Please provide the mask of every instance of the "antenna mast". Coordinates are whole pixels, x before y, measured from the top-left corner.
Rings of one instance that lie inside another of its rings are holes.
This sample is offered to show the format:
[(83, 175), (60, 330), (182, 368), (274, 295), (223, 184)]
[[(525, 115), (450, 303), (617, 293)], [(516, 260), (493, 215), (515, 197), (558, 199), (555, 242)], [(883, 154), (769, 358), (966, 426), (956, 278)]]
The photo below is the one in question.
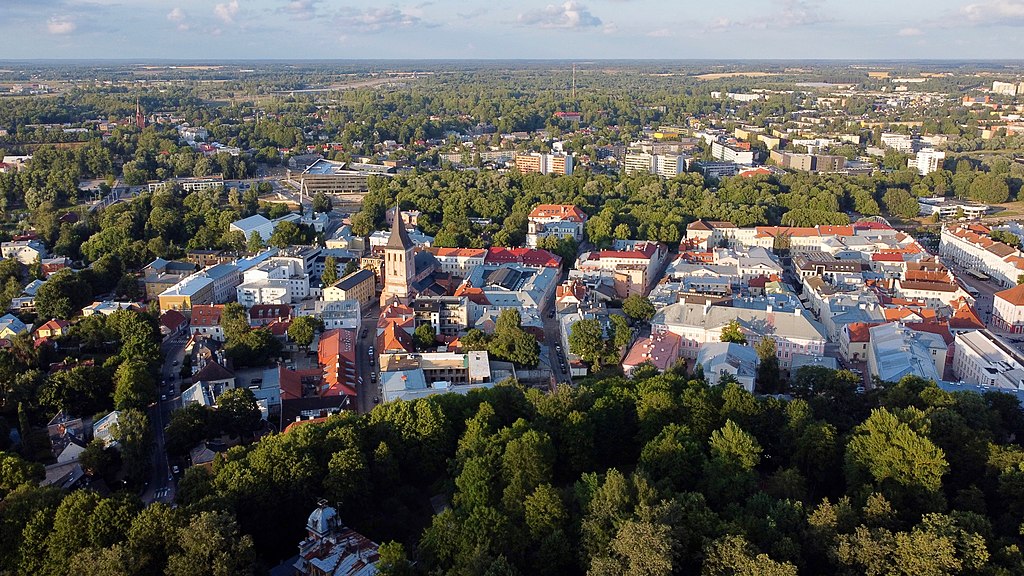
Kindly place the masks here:
[(573, 63), (572, 86), (572, 99), (575, 105), (576, 97), (576, 65), (577, 64)]

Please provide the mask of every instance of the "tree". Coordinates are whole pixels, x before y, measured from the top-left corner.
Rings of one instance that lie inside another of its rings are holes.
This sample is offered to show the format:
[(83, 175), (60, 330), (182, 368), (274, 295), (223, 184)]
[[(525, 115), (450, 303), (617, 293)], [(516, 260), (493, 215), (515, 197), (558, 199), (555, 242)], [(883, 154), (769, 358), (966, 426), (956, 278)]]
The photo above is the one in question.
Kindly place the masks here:
[(335, 256), (326, 256), (324, 263), (324, 271), (321, 277), (322, 284), (325, 288), (333, 285), (338, 281), (337, 260)]
[(236, 302), (225, 304), (221, 312), (220, 325), (223, 330), (226, 340), (231, 341), (237, 340), (251, 331), (248, 318), (248, 313), (242, 305)]
[(289, 221), (283, 221), (277, 223), (273, 232), (269, 240), (270, 245), (280, 248), (284, 248), (293, 245), (303, 244), (305, 235), (301, 227), (296, 223)]
[(309, 346), (312, 342), (315, 336), (315, 332), (318, 326), (318, 320), (310, 316), (300, 316), (293, 319), (287, 330), (288, 338), (297, 345), (304, 348)]
[(1021, 241), (1019, 237), (1012, 233), (1005, 230), (993, 230), (989, 235), (991, 239), (1008, 245), (1013, 248), (1019, 249), (1021, 246)]
[(169, 455), (181, 457), (186, 456), (197, 444), (206, 438), (213, 436), (215, 432), (212, 428), (213, 412), (210, 408), (197, 403), (193, 403), (171, 413), (170, 421), (165, 431), (165, 445)]
[(223, 392), (217, 399), (217, 417), (222, 423), (224, 430), (236, 437), (253, 431), (260, 423), (262, 416), (254, 395), (248, 388), (236, 388)]
[(572, 324), (570, 335), (568, 340), (570, 352), (578, 356), (585, 361), (594, 365), (595, 369), (599, 369), (602, 361), (607, 352), (607, 346), (603, 336), (603, 331), (599, 321), (592, 319), (583, 319)]
[(342, 277), (346, 277), (351, 274), (356, 272), (360, 268), (357, 262), (354, 258), (347, 261), (342, 273)]
[(144, 412), (134, 409), (129, 409), (119, 412), (118, 421), (112, 428), (112, 437), (118, 442), (121, 455), (126, 482), (133, 487), (139, 487), (148, 478), (151, 466), (152, 432), (147, 416)]
[(415, 328), (413, 336), (416, 349), (420, 351), (428, 351), (435, 348), (437, 343), (434, 330), (432, 326), (428, 321)]
[(312, 198), (312, 210), (315, 212), (326, 213), (331, 211), (332, 207), (332, 201), (328, 196), (321, 191), (317, 191)]
[[(523, 330), (521, 324), (521, 315), (517, 309), (509, 308), (502, 311), (497, 318), (493, 336), (487, 340), (489, 353), (497, 359), (512, 362), (522, 366), (533, 367), (537, 366), (539, 362), (539, 345), (535, 337)], [(469, 344), (473, 344), (472, 337)]]
[(262, 237), (259, 232), (254, 230), (247, 240), (246, 247), (246, 251), (251, 254), (259, 253), (266, 247)]
[(124, 410), (130, 408), (144, 410), (151, 402), (155, 401), (157, 389), (155, 380), (152, 375), (146, 362), (140, 360), (132, 359), (122, 362), (117, 369), (114, 376), (115, 385), (114, 394), (114, 405), (117, 410)]
[(617, 315), (611, 315), (610, 319), (613, 326), (613, 337), (612, 342), (613, 346), (617, 351), (621, 350), (627, 346), (632, 342), (632, 330), (624, 317)]
[(746, 344), (747, 340), (745, 335), (742, 330), (742, 327), (738, 320), (733, 320), (723, 327), (720, 339), (722, 342), (742, 344)]
[(178, 550), (169, 555), (166, 572), (167, 576), (242, 576), (255, 574), (255, 552), (252, 538), (248, 535), (241, 535), (234, 519), (228, 514), (221, 512), (201, 512), (191, 520), (188, 526), (177, 529)]
[(890, 481), (901, 486), (932, 492), (938, 491), (942, 484), (942, 477), (949, 469), (944, 452), (924, 436), (916, 432), (906, 423), (902, 422), (893, 414), (884, 408), (873, 409), (868, 419), (857, 428), (847, 447), (847, 468), (851, 483), (866, 482), (886, 483)]
[(916, 198), (902, 188), (889, 188), (883, 196), (882, 200), (889, 214), (896, 217), (906, 219), (914, 218), (919, 212), (919, 206)]
[(774, 339), (769, 337), (764, 337), (754, 346), (759, 358), (759, 362), (757, 374), (757, 386), (762, 393), (775, 393), (780, 391), (781, 381), (777, 352), (776, 343)]
[(655, 313), (655, 308), (649, 299), (640, 295), (634, 294), (627, 297), (623, 302), (622, 308), (623, 312), (634, 321), (642, 321), (647, 322), (651, 320)]
[(54, 274), (48, 281), (39, 288), (35, 300), (37, 315), (42, 318), (48, 318), (69, 319), (92, 299), (92, 288), (75, 273), (68, 269), (63, 269)]
[(758, 554), (743, 536), (733, 535), (728, 535), (715, 540), (707, 549), (703, 566), (701, 572), (702, 576), (796, 576), (798, 572), (795, 566), (789, 563), (780, 563), (763, 554)]
[(1006, 202), (1009, 198), (1010, 192), (1006, 177), (989, 172), (978, 174), (971, 183), (968, 190), (968, 196), (972, 199), (991, 204), (997, 204)]

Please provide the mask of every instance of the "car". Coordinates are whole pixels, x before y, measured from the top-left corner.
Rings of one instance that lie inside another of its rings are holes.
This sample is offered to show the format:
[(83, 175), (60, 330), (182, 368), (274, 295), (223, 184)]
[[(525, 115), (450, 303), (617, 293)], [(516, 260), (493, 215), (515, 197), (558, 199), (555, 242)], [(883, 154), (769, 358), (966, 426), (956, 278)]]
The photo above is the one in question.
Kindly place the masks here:
[(864, 386), (857, 386), (855, 390), (856, 393), (858, 394), (862, 394), (866, 392), (866, 390)]
[(549, 318), (554, 318), (556, 313), (557, 312), (553, 309), (549, 312), (548, 317)]
[(172, 467), (172, 473), (176, 475), (180, 473), (180, 468), (176, 465)]
[(174, 360), (172, 363), (172, 366), (177, 366), (179, 365), (179, 361), (178, 360)]
[(372, 373), (371, 376), (371, 383), (376, 383), (377, 381), (377, 377), (376, 373)]
[(161, 401), (165, 401), (167, 400), (167, 396), (166, 394), (162, 394), (161, 397)]
[(368, 329), (363, 329), (361, 333), (361, 338), (366, 338), (368, 334)]
[(374, 400), (374, 404), (378, 404), (380, 403), (380, 399), (379, 397), (375, 397)]

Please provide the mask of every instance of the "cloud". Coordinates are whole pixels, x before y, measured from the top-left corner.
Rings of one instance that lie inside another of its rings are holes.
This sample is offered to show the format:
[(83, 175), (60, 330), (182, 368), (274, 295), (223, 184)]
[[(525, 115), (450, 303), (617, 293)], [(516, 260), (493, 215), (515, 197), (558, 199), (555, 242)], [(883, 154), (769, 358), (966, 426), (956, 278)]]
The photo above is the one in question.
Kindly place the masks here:
[(581, 29), (598, 27), (602, 25), (601, 19), (595, 16), (584, 6), (573, 0), (568, 0), (562, 5), (549, 5), (542, 9), (520, 14), (517, 22), (522, 25), (551, 29)]
[(747, 19), (733, 20), (723, 17), (716, 18), (705, 25), (705, 31), (719, 32), (734, 29), (748, 29), (759, 30), (782, 29), (809, 26), (834, 21), (833, 17), (829, 16), (822, 6), (822, 0), (774, 0), (775, 8), (770, 13), (758, 15)]
[(50, 34), (57, 35), (67, 35), (73, 33), (77, 28), (77, 24), (68, 17), (66, 16), (53, 16), (47, 22), (47, 30)]
[(390, 7), (348, 10), (336, 17), (337, 24), (356, 28), (353, 32), (365, 31), (374, 32), (386, 29), (408, 27), (423, 24), (423, 19), (413, 12), (419, 11), (390, 6)]
[(285, 5), (277, 10), (277, 12), (289, 15), (296, 20), (301, 20), (305, 21), (314, 19), (317, 15), (317, 6), (322, 0), (291, 0)]
[(960, 9), (960, 15), (970, 23), (977, 25), (1000, 25), (1017, 26), (1024, 25), (1024, 0), (991, 0), (987, 1), (969, 4)]
[(672, 31), (666, 28), (649, 31), (646, 35), (647, 37), (658, 38), (668, 38), (673, 36)]
[(909, 37), (920, 36), (924, 34), (923, 30), (919, 28), (911, 27), (901, 28), (897, 33), (897, 35), (903, 37)]
[(229, 2), (223, 3), (219, 3), (214, 6), (214, 15), (225, 23), (230, 24), (234, 23), (234, 20), (239, 11), (239, 5), (238, 0), (232, 0)]
[(189, 30), (191, 26), (187, 21), (188, 15), (184, 10), (179, 7), (175, 7), (166, 15), (166, 19), (171, 22), (177, 24), (177, 29), (180, 31), (185, 31)]

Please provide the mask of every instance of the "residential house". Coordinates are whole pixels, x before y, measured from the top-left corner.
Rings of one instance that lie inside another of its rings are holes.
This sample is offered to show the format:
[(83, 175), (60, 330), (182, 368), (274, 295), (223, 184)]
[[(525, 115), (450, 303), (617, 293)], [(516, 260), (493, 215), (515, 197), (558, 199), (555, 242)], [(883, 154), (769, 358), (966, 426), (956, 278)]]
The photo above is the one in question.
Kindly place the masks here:
[(571, 237), (580, 243), (584, 238), (584, 226), (588, 216), (574, 205), (559, 205), (543, 204), (535, 207), (528, 216), (527, 245), (532, 248), (536, 248), (540, 239), (551, 236), (560, 237)]
[(623, 370), (626, 377), (630, 377), (635, 369), (640, 366), (646, 364), (652, 365), (660, 372), (664, 372), (675, 365), (680, 358), (681, 337), (671, 332), (654, 332), (650, 336), (640, 338), (631, 346), (622, 363)]
[(0, 243), (0, 255), (6, 259), (14, 259), (27, 266), (34, 264), (38, 260), (40, 262), (47, 257), (47, 251), (45, 245), (41, 241), (34, 239), (18, 240)]
[(17, 317), (9, 313), (0, 318), (0, 339), (4, 339), (9, 340), (21, 334), (28, 332), (28, 326)]
[(225, 341), (225, 337), (221, 323), (221, 316), (224, 306), (222, 305), (197, 305), (192, 308), (190, 324), (190, 331), (192, 335), (201, 335), (220, 342)]
[(376, 298), (376, 283), (374, 274), (371, 270), (362, 269), (345, 276), (332, 285), (323, 289), (322, 300), (327, 301), (355, 300), (363, 307), (370, 307)]
[(953, 373), (962, 383), (983, 386), (991, 389), (1015, 391), (1024, 389), (1024, 356), (1012, 345), (986, 330), (959, 333), (955, 338), (954, 347)]
[(716, 385), (720, 383), (723, 377), (729, 376), (749, 392), (753, 393), (755, 386), (760, 359), (755, 349), (749, 346), (718, 341), (705, 343), (700, 347), (695, 360), (695, 366), (700, 366), (709, 385)]

